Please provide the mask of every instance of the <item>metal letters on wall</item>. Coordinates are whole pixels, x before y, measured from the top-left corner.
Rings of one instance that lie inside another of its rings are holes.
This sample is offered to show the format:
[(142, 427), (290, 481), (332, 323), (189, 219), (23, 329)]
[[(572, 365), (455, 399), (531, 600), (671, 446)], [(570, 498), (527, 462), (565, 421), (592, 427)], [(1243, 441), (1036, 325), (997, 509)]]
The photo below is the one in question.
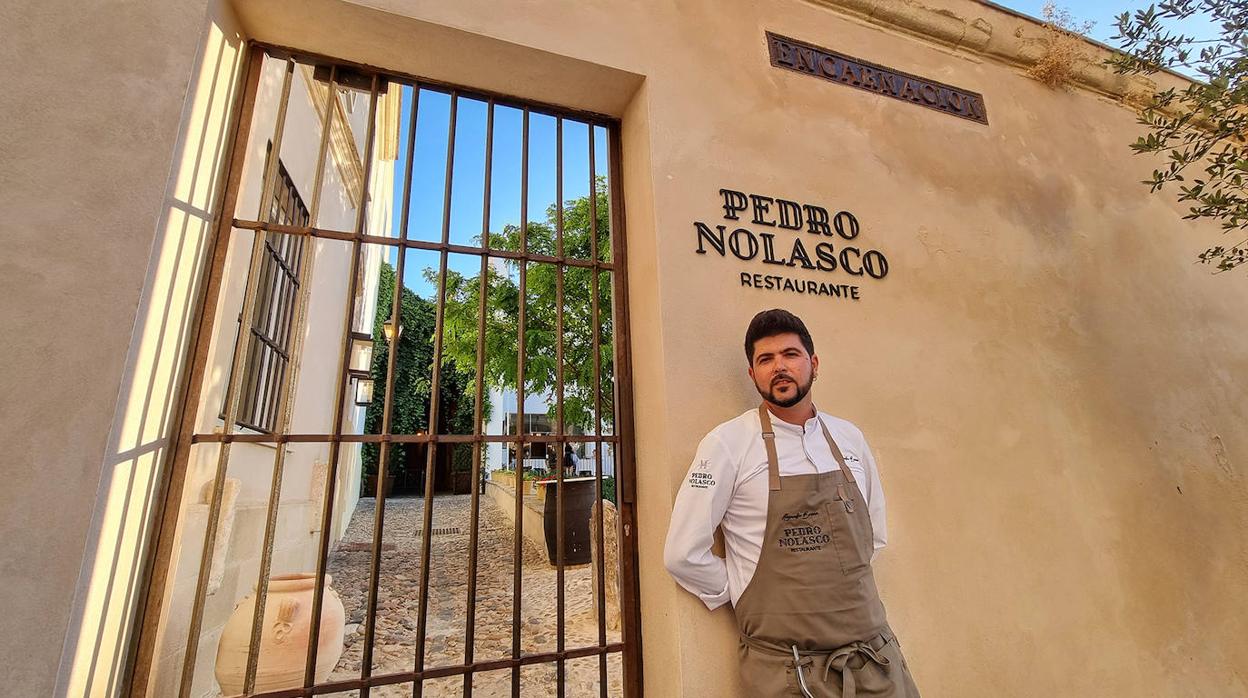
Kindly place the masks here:
[[(860, 283), (867, 279), (880, 280), (889, 274), (889, 261), (881, 250), (866, 248), (857, 240), (861, 226), (856, 216), (845, 209), (832, 214), (824, 207), (776, 197), (723, 188), (719, 190), (726, 224), (709, 224), (694, 220), (698, 254), (710, 256), (711, 251), (722, 257), (770, 265), (739, 272), (739, 284), (744, 287), (857, 301), (861, 299)], [(819, 279), (792, 277), (787, 273), (799, 270), (832, 274)], [(793, 234), (792, 240), (778, 236), (781, 229)], [(752, 213), (748, 223), (742, 219)], [(764, 227), (752, 229), (744, 225)]]
[(988, 123), (983, 97), (979, 94), (863, 61), (816, 46), (767, 32), (770, 61), (773, 66), (811, 75), (893, 98), (913, 103), (984, 124)]

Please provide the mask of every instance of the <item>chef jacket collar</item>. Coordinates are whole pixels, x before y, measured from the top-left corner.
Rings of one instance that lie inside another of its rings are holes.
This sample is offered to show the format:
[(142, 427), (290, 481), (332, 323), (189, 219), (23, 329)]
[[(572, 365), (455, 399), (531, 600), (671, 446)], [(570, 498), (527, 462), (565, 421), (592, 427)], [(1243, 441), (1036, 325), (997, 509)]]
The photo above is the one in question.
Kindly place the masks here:
[(811, 403), (816, 415), (805, 421), (804, 426), (790, 423), (780, 418), (768, 406), (768, 411), (771, 417), (772, 425), (773, 430), (785, 430), (795, 434), (806, 434), (809, 430), (818, 428), (818, 419), (819, 411), (817, 407)]

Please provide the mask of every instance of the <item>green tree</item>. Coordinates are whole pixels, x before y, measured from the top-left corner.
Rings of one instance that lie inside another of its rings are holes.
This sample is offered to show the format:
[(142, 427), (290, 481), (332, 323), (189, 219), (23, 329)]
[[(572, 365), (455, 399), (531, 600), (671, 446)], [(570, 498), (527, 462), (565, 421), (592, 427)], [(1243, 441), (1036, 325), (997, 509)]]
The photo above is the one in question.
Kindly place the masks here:
[[(398, 342), (390, 433), (414, 434), (420, 431), (429, 432), (429, 414), (433, 359), (433, 340), (436, 324), (436, 305), (405, 287), (401, 289), (400, 320), (403, 330)], [(444, 354), (440, 380), (440, 433), (473, 433), (474, 390), (473, 362), (463, 364)], [(377, 309), (373, 331), (374, 347), (371, 374), (377, 387), (365, 414), (365, 433), (381, 433), (384, 393), (390, 346), (385, 340), (383, 324), (391, 315), (396, 270), (389, 264), (384, 262), (379, 273)], [(363, 445), (362, 464), (365, 473), (376, 473), (380, 449), (377, 443)], [(402, 469), (403, 449), (398, 443), (390, 448), (388, 471), (396, 474)], [(484, 408), (488, 415), (488, 404)]]
[[(548, 395), (548, 411), (553, 423), (557, 409), (555, 390), (557, 386), (556, 344), (562, 337), (563, 351), (565, 430), (579, 429), (591, 434), (594, 427), (594, 333), (598, 332), (602, 419), (605, 426), (613, 423), (613, 329), (610, 274), (601, 272), (598, 281), (599, 323), (592, 323), (593, 269), (577, 266), (562, 266), (564, 297), (562, 336), (557, 331), (557, 277), (561, 269), (554, 264), (529, 262), (526, 271), (525, 342), (526, 346), (525, 393)], [(518, 261), (502, 259), (500, 267), (487, 267), (486, 325), (484, 377), (489, 387), (514, 391), (517, 384), (520, 287)], [(481, 278), (447, 271), (444, 350), (459, 366), (475, 364)], [(599, 261), (610, 260), (609, 207), (605, 179), (599, 177), (592, 226), (590, 196), (566, 201), (563, 210), (563, 250), (566, 257), (589, 261), (594, 230)], [(529, 222), (523, 233), (529, 253), (555, 256), (557, 206), (553, 204), (545, 211), (546, 222)], [(515, 251), (522, 249), (521, 227), (507, 224), (501, 232), (489, 234), (492, 249)], [(426, 279), (436, 283), (437, 270), (426, 269)]]
[[(1178, 201), (1191, 203), (1186, 219), (1212, 219), (1237, 240), (1248, 228), (1248, 95), (1248, 0), (1168, 0), (1139, 11), (1118, 15), (1116, 40), (1122, 52), (1108, 61), (1121, 74), (1153, 74), (1163, 70), (1173, 70), (1200, 78), (1182, 89), (1170, 88), (1156, 92), (1141, 113), (1139, 122), (1149, 130), (1130, 147), (1138, 154), (1164, 155), (1168, 162), (1145, 182), (1154, 193), (1173, 181), (1179, 187)], [(1212, 246), (1197, 257), (1223, 272), (1248, 261), (1248, 238), (1235, 244)], [(1180, 31), (1179, 25), (1203, 22), (1217, 30), (1216, 38), (1200, 38)]]

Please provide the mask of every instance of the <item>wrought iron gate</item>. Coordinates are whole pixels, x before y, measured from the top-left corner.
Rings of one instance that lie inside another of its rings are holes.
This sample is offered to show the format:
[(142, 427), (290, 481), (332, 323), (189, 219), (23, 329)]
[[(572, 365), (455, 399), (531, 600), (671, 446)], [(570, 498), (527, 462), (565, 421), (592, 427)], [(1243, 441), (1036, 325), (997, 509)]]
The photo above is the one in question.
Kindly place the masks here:
[[(618, 123), (614, 119), (461, 88), (285, 49), (253, 45), (245, 73), (220, 223), (209, 267), (188, 386), (132, 669), (131, 695), (388, 696), (398, 688), (416, 695), (640, 695), (630, 371)], [(294, 649), (298, 675), (280, 660)]]

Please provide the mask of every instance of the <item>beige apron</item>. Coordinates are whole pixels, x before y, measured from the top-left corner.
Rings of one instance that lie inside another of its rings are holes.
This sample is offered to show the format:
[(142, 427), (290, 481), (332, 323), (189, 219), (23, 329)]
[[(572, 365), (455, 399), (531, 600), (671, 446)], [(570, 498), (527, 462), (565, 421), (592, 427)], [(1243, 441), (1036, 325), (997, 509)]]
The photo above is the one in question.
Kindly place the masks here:
[(920, 698), (895, 637), (889, 627), (870, 564), (874, 538), (867, 506), (838, 447), (821, 418), (818, 422), (840, 469), (829, 472), (780, 477), (770, 416), (764, 404), (758, 408), (768, 460), (769, 494), (766, 533), (755, 573), (734, 608), (741, 635), (741, 673), (750, 698), (797, 695), (809, 698)]

